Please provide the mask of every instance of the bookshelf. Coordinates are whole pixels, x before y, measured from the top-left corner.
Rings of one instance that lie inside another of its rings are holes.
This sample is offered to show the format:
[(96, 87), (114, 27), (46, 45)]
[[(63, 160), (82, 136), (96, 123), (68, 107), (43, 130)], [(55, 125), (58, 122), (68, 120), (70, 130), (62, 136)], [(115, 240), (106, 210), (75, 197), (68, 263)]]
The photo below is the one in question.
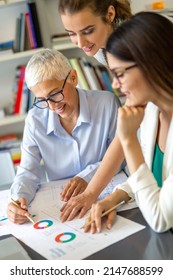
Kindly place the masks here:
[[(16, 18), (19, 17), (20, 13), (25, 13), (28, 11), (27, 4), (31, 2), (35, 2), (37, 10), (40, 29), (42, 37), (43, 45), (45, 47), (56, 49), (62, 51), (67, 58), (76, 57), (88, 57), (72, 43), (69, 37), (66, 37), (64, 41), (51, 40), (53, 36), (65, 33), (65, 31), (60, 18), (58, 15), (58, 0), (38, 0), (34, 1), (20, 0), (8, 0), (4, 1), (1, 1), (0, 10), (0, 27), (1, 25), (0, 44), (7, 41), (14, 40), (15, 36), (15, 32)], [(12, 101), (12, 89), (15, 77), (15, 73), (17, 65), (26, 65), (31, 56), (36, 52), (44, 48), (42, 47), (34, 49), (11, 53), (6, 53), (0, 54), (0, 110), (6, 108)], [(15, 133), (22, 133), (24, 125), (26, 114), (24, 114), (21, 116), (15, 115), (0, 117), (0, 135), (11, 132)], [(96, 63), (94, 59), (91, 58), (92, 64)]]
[[(8, 108), (9, 104), (11, 104), (13, 96), (13, 88), (15, 77), (16, 67), (20, 65), (26, 65), (30, 57), (36, 52), (42, 48), (36, 48), (28, 50), (17, 52), (8, 51), (4, 53), (0, 53), (0, 110), (4, 110), (4, 108)], [(7, 0), (5, 1), (1, 1), (0, 10), (0, 23), (1, 29), (0, 40), (0, 44), (6, 42), (10, 41), (14, 41), (16, 34), (16, 20), (20, 15), (21, 13), (25, 14), (28, 10), (27, 3), (29, 2), (25, 0)], [(27, 114), (17, 115), (9, 115), (5, 112), (3, 118), (1, 113), (0, 122), (0, 135), (8, 134), (9, 133), (13, 133), (22, 134), (24, 125), (24, 121)]]
[[(34, 0), (35, 4), (36, 4), (41, 34), (42, 35), (43, 47), (22, 51), (14, 52), (9, 52), (0, 54), (0, 111), (5, 108), (9, 106), (13, 101), (12, 90), (15, 78), (16, 72), (16, 68), (20, 65), (26, 65), (31, 56), (42, 49), (46, 47), (56, 49), (62, 51), (67, 58), (74, 57), (82, 57), (86, 55), (81, 51), (73, 44), (69, 38), (66, 38), (65, 41), (58, 42), (54, 42), (51, 40), (52, 36), (57, 34), (61, 34), (65, 32), (63, 25), (62, 25), (60, 17), (58, 17), (57, 0)], [(6, 42), (14, 39), (16, 35), (15, 32), (16, 18), (22, 13), (27, 13), (27, 3), (32, 2), (27, 0), (13, 1), (15, 0), (9, 2), (5, 1), (1, 1), (0, 10), (0, 27), (1, 25), (0, 43)], [(6, 112), (4, 117), (1, 111), (0, 114), (0, 136), (15, 134), (19, 140), (22, 138), (25, 120), (27, 114), (17, 114), (7, 115)], [(13, 150), (12, 145), (10, 149), (12, 156), (13, 154)], [(20, 145), (16, 148), (20, 150)]]

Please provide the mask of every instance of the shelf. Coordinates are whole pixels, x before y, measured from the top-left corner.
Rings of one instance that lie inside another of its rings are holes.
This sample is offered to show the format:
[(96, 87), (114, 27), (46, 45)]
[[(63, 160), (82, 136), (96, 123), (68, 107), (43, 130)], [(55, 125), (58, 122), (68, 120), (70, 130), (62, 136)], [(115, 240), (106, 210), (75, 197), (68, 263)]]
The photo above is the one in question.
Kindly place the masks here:
[(10, 1), (2, 3), (0, 1), (0, 8), (3, 7), (7, 7), (7, 6), (19, 4), (24, 3), (27, 1), (25, 0), (13, 0), (15, 1)]
[(22, 115), (13, 115), (5, 117), (1, 119), (0, 120), (0, 127), (9, 125), (16, 124), (22, 122), (24, 122), (26, 117), (26, 114)]
[(62, 44), (54, 44), (52, 45), (52, 49), (59, 50), (67, 50), (70, 49), (68, 50), (73, 49), (78, 47), (74, 44), (75, 43), (70, 42)]
[(0, 62), (6, 61), (17, 60), (23, 58), (31, 57), (33, 54), (39, 51), (45, 49), (43, 48), (38, 48), (36, 49), (30, 50), (16, 53), (8, 54), (4, 54), (0, 55)]

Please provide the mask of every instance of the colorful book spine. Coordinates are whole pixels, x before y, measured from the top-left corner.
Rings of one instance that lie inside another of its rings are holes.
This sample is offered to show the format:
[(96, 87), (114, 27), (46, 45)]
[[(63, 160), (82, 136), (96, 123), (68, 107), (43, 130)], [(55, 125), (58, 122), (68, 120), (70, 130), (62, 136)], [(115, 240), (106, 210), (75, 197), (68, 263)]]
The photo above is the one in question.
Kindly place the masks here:
[(34, 38), (36, 42), (36, 47), (42, 47), (43, 45), (41, 34), (40, 26), (38, 16), (36, 4), (35, 2), (30, 2), (28, 3), (27, 3), (29, 15), (31, 17), (33, 28), (34, 36), (35, 34)]
[(33, 17), (31, 12), (30, 5), (32, 3), (27, 3), (28, 11), (29, 18), (30, 20), (30, 24), (32, 37), (34, 48), (37, 48), (38, 46), (35, 32), (34, 25)]
[(16, 94), (16, 98), (14, 106), (14, 112), (12, 113), (17, 114), (19, 114), (20, 113), (20, 109), (22, 97), (22, 95), (24, 84), (25, 70), (26, 66), (20, 66), (19, 72), (19, 76), (17, 89)]
[(85, 75), (90, 86), (90, 89), (95, 90), (102, 90), (101, 86), (95, 73), (92, 64), (87, 61), (88, 60), (84, 58), (80, 58), (79, 61)]
[(76, 58), (72, 58), (70, 59), (69, 60), (71, 65), (73, 69), (75, 69), (77, 71), (78, 79), (80, 83), (79, 83), (81, 88), (87, 90), (89, 89), (89, 86), (84, 74), (79, 63), (79, 60)]
[(32, 32), (31, 22), (30, 20), (29, 13), (25, 13), (26, 29), (26, 34), (27, 32), (26, 37), (28, 38), (29, 44), (28, 44), (30, 49), (34, 49), (35, 48), (33, 35)]
[(104, 81), (106, 85), (107, 90), (113, 93), (114, 93), (110, 80), (108, 73), (105, 71), (100, 72), (102, 73), (102, 76)]

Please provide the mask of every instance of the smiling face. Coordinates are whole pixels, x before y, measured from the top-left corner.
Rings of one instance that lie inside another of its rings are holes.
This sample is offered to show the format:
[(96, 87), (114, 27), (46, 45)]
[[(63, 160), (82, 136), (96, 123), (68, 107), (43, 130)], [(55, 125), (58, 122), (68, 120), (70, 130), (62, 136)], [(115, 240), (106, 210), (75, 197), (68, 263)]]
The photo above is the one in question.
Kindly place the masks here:
[[(112, 28), (111, 24), (104, 22), (102, 18), (101, 17), (94, 14), (91, 9), (87, 8), (86, 8), (82, 10), (81, 11), (74, 14), (70, 14), (66, 13), (61, 15), (61, 18), (64, 25), (65, 29), (68, 33), (73, 43), (75, 44), (85, 52), (88, 56), (92, 56), (96, 54), (99, 49), (105, 47), (106, 42), (108, 37), (111, 33), (113, 31)], [(114, 18), (114, 14), (111, 14), (111, 17)]]
[[(119, 87), (121, 92), (126, 96), (126, 103), (128, 106), (132, 106), (145, 105), (150, 101), (154, 101), (154, 90), (151, 86), (147, 81), (143, 74), (138, 67), (134, 62), (126, 62), (118, 59), (109, 53), (107, 53), (108, 64), (110, 69), (111, 69), (114, 75), (114, 73), (118, 74), (119, 78), (114, 77), (112, 85), (115, 88)], [(123, 71), (123, 75), (121, 75), (122, 71), (122, 69), (126, 69), (124, 68), (130, 68), (125, 71)], [(129, 67), (132, 66), (134, 67)]]
[[(53, 111), (57, 114), (58, 114), (60, 118), (65, 119), (75, 118), (77, 117), (79, 113), (78, 104), (78, 94), (76, 90), (77, 80), (76, 70), (72, 70), (69, 75), (68, 79), (65, 84), (63, 91), (64, 99), (57, 103), (51, 102), (53, 101), (48, 101), (49, 109)], [(65, 80), (59, 81), (55, 79), (51, 79), (53, 80), (46, 80), (42, 82), (39, 83), (31, 88), (32, 91), (37, 99), (38, 100), (43, 100), (46, 98), (53, 97), (51, 96), (61, 90)]]

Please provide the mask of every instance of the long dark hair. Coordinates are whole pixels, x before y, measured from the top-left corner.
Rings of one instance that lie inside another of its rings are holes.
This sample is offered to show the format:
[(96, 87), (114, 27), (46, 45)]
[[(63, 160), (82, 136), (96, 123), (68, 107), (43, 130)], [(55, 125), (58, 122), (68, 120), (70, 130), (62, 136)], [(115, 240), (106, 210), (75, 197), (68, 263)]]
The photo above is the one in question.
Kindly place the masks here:
[[(106, 51), (121, 60), (135, 62), (141, 70), (151, 85), (157, 90), (159, 97), (164, 101), (173, 102), (173, 25), (171, 21), (165, 17), (161, 15), (157, 14), (153, 12), (140, 12), (133, 16), (125, 22), (111, 34), (107, 42), (106, 47)], [(162, 88), (162, 92), (158, 92), (158, 88)]]

